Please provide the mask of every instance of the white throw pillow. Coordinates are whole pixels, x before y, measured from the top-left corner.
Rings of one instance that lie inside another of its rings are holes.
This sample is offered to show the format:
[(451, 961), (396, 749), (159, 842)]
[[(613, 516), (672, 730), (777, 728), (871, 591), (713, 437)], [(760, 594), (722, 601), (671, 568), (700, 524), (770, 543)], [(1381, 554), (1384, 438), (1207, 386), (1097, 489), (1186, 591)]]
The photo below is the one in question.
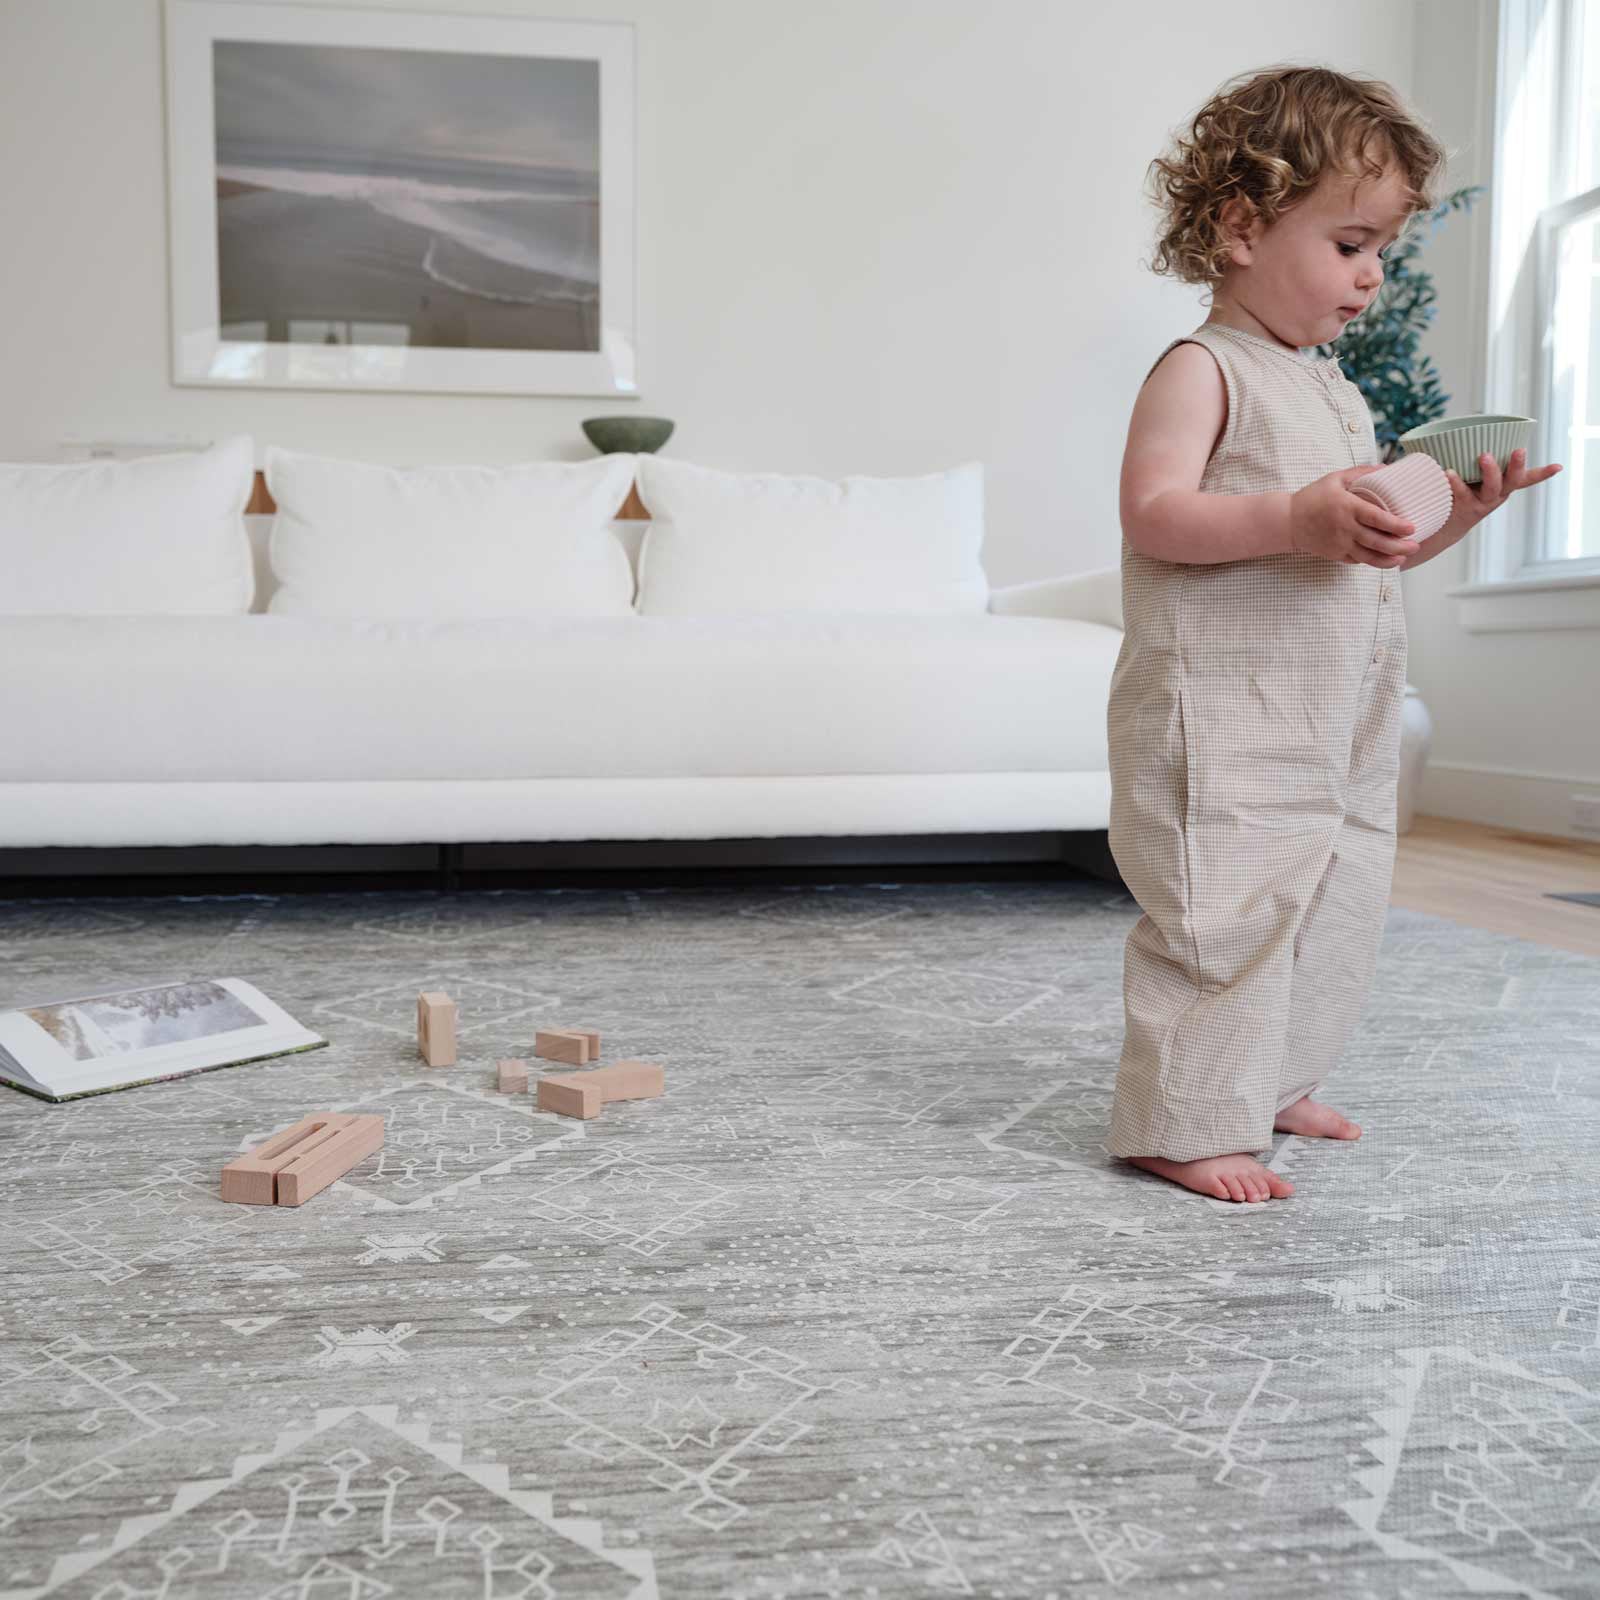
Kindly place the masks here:
[(979, 557), (983, 538), (983, 468), (974, 461), (936, 474), (900, 479), (850, 476), (836, 482), (816, 477), (719, 471), (645, 454), (639, 458), (640, 492), (651, 518), (641, 557), (639, 612), (658, 615), (810, 612), (981, 613), (987, 607), (988, 585)]
[(248, 612), (255, 582), (243, 512), (253, 487), (254, 449), (251, 437), (240, 434), (197, 452), (178, 452), (127, 460), (61, 464), (0, 464), (0, 614), (220, 614)]
[(271, 541), (271, 563), (278, 585), (269, 605), (271, 613), (310, 616), (480, 617), (631, 614), (633, 586), (631, 563), (609, 524), (626, 497), (637, 465), (635, 456), (620, 452), (577, 464), (545, 462), (507, 466), (443, 465), (401, 469), (268, 449), (265, 470), (277, 513)]

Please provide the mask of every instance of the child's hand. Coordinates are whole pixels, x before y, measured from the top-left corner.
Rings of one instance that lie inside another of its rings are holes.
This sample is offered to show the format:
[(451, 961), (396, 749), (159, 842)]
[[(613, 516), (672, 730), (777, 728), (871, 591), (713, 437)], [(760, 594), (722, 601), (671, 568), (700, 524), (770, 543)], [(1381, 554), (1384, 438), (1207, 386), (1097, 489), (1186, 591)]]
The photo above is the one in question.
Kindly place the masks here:
[(1482, 520), (1505, 503), (1513, 492), (1547, 480), (1563, 468), (1556, 462), (1530, 472), (1526, 465), (1527, 451), (1519, 448), (1509, 458), (1506, 472), (1502, 475), (1496, 458), (1488, 454), (1480, 456), (1482, 480), (1478, 486), (1469, 485), (1454, 471), (1446, 469), (1453, 499), (1453, 508), (1449, 519), (1434, 539), (1441, 549), (1456, 542)]
[(1354, 478), (1379, 469), (1374, 464), (1338, 470), (1310, 483), (1290, 497), (1290, 530), (1292, 550), (1333, 560), (1385, 568), (1399, 567), (1421, 550), (1419, 542), (1409, 537), (1415, 526), (1369, 498), (1352, 493), (1346, 485)]

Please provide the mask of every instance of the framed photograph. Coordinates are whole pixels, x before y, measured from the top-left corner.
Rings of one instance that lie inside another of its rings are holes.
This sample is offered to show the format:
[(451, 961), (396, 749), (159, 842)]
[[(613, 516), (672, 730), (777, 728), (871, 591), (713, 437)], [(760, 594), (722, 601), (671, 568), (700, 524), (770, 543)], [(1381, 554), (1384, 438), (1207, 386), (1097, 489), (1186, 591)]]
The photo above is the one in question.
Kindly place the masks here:
[(211, 0), (165, 0), (173, 383), (185, 385), (636, 397), (634, 38), (632, 25)]

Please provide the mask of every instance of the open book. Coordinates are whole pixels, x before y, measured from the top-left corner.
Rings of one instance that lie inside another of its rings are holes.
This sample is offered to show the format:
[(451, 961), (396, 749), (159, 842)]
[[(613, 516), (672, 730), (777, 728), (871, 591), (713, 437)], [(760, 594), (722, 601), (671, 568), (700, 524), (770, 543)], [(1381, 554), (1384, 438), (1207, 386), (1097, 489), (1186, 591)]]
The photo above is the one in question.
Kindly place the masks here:
[(302, 1026), (243, 979), (228, 978), (177, 982), (0, 1012), (0, 1081), (54, 1102), (324, 1046), (328, 1041)]

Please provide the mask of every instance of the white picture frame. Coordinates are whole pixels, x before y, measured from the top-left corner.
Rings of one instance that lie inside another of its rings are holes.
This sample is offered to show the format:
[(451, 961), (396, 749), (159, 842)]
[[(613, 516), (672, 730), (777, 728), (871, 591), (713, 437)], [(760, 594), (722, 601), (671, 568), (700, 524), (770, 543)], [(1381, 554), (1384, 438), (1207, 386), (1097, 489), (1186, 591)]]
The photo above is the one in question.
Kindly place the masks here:
[(172, 382), (177, 386), (637, 397), (634, 28), (630, 23), (559, 21), (228, 0), (165, 0)]

